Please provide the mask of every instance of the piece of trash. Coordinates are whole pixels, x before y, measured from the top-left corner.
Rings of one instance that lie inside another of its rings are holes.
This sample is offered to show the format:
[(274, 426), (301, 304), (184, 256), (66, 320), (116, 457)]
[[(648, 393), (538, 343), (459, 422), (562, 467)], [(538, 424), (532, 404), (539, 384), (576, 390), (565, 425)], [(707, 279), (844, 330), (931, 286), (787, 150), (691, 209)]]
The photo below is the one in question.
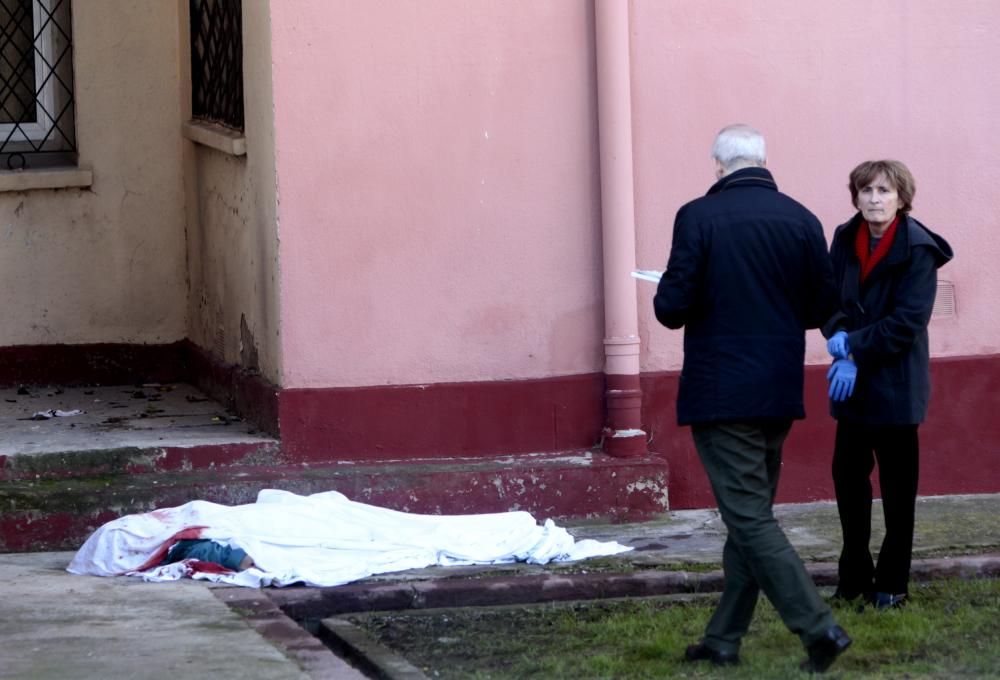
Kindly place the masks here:
[(30, 395), (30, 393), (26, 386), (19, 386), (17, 390), (17, 394), (20, 395)]
[(137, 390), (132, 393), (132, 397), (136, 399), (144, 399), (147, 397), (146, 393), (141, 390)]
[(85, 413), (81, 410), (66, 410), (50, 409), (48, 410), (40, 411), (36, 412), (31, 416), (30, 420), (47, 420), (52, 418), (77, 416)]
[(201, 397), (193, 395), (186, 395), (185, 399), (187, 402), (194, 403), (206, 402), (210, 400), (206, 397)]
[(5, 399), (6, 402), (11, 403), (17, 403), (17, 400), (15, 399)]
[(82, 393), (85, 395), (92, 395), (94, 394), (94, 390), (86, 390)]

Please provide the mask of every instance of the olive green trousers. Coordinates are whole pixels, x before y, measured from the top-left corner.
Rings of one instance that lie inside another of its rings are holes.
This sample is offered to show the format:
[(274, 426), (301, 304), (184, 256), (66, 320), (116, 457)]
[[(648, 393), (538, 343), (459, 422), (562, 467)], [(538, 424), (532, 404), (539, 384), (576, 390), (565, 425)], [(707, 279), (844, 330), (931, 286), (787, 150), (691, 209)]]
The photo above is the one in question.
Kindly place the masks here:
[(722, 519), (728, 531), (723, 553), (725, 585), (719, 604), (707, 626), (704, 641), (711, 648), (725, 652), (737, 652), (750, 624), (760, 591), (764, 592), (785, 624), (807, 646), (818, 639), (835, 624), (830, 609), (820, 597), (804, 565), (775, 519), (773, 507), (780, 472), (782, 446), (791, 426), (791, 420), (696, 424), (692, 426), (694, 442), (711, 484)]

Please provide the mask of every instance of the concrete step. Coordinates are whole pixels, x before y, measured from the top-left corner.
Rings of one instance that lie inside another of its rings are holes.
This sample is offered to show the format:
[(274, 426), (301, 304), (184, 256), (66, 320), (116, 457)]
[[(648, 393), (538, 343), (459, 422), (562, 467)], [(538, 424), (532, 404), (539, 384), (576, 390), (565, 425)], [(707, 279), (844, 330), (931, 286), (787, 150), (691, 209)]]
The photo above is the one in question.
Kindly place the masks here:
[[(219, 445), (216, 465), (210, 465), (213, 447), (199, 447), (199, 468), (159, 470), (153, 464), (136, 473), (135, 461), (173, 460), (177, 452), (145, 449), (107, 451), (104, 465), (98, 450), (77, 458), (85, 465), (80, 469), (63, 468), (61, 474), (33, 478), (25, 473), (0, 482), (0, 553), (76, 549), (96, 527), (119, 516), (179, 505), (195, 499), (233, 505), (253, 502), (261, 488), (279, 488), (302, 494), (336, 490), (358, 501), (408, 512), (435, 514), (456, 514), (526, 510), (540, 520), (573, 518), (600, 521), (637, 521), (654, 518), (667, 511), (667, 465), (659, 458), (617, 459), (591, 451), (520, 455), (487, 460), (426, 459), (369, 463), (349, 462), (307, 465), (234, 462), (233, 446)], [(16, 455), (8, 466), (23, 473), (26, 465)], [(261, 449), (257, 455), (280, 459), (280, 450)], [(51, 454), (73, 462), (72, 453)]]
[[(252, 503), (262, 488), (279, 488), (302, 494), (338, 490), (354, 500), (408, 512), (451, 514), (528, 510), (539, 519), (591, 519), (605, 521), (639, 521), (667, 511), (667, 465), (661, 458), (619, 459), (588, 450), (478, 458), (408, 458), (404, 460), (301, 462), (289, 459), (278, 440), (263, 435), (187, 384), (76, 388), (33, 387), (0, 391), (0, 553), (74, 549), (98, 526), (119, 516), (204, 500), (225, 504)], [(37, 413), (58, 410), (64, 414), (45, 419)]]

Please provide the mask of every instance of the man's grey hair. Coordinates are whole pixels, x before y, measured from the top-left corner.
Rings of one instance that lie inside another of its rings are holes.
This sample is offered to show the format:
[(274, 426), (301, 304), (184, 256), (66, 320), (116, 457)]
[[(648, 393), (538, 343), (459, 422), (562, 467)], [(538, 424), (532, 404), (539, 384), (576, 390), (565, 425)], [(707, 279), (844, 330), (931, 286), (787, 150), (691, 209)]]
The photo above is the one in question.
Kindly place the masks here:
[(752, 166), (763, 167), (766, 162), (766, 153), (765, 142), (762, 134), (751, 126), (744, 124), (734, 124), (725, 127), (718, 134), (712, 147), (712, 157), (720, 163), (727, 174), (739, 168)]

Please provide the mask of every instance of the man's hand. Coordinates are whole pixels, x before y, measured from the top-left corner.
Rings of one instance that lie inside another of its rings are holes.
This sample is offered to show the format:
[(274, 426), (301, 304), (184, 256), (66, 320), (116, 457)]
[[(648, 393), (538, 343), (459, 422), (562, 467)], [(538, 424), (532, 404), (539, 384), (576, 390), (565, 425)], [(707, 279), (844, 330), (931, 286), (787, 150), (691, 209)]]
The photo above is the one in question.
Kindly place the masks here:
[(828, 341), (827, 346), (829, 354), (835, 359), (848, 359), (850, 352), (848, 342), (848, 336), (844, 330), (837, 331)]
[(831, 400), (835, 402), (842, 402), (852, 396), (855, 385), (857, 374), (857, 368), (853, 361), (845, 358), (836, 360), (829, 369), (827, 377), (830, 382), (828, 393)]

